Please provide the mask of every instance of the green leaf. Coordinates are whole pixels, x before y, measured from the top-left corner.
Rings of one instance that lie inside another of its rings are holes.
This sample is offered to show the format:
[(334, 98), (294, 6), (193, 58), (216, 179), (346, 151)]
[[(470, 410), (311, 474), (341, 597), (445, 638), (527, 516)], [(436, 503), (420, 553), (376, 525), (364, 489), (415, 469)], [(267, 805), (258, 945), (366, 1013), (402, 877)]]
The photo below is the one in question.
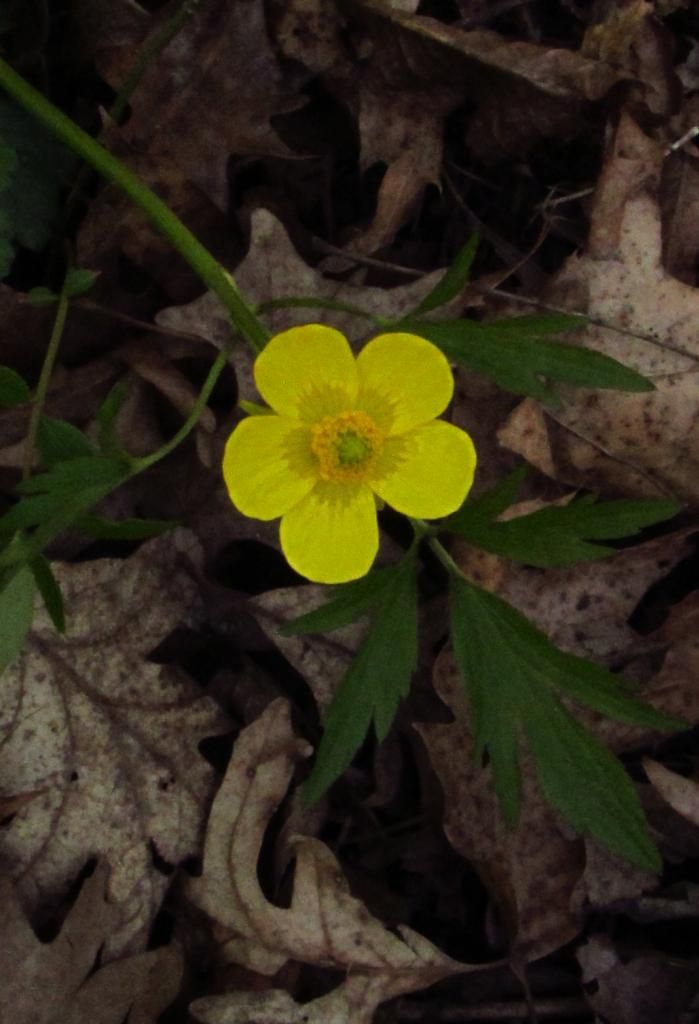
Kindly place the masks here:
[[(593, 504), (594, 496), (586, 496), (563, 506), (552, 506), (504, 521), (494, 521), (492, 516), (501, 514), (504, 509), (497, 500), (488, 504), (486, 495), (465, 504), (442, 525), (444, 529), (458, 534), (476, 547), (536, 567), (561, 567), (584, 561), (607, 557), (616, 551), (612, 546), (592, 542), (631, 536), (643, 529), (676, 515), (682, 508), (681, 503), (665, 500), (618, 500)], [(511, 496), (503, 490), (504, 497)]]
[(97, 419), (99, 427), (99, 435), (98, 440), (101, 451), (108, 457), (123, 457), (124, 453), (116, 434), (116, 421), (127, 395), (127, 384), (122, 380), (113, 387), (97, 411)]
[(67, 272), (64, 288), (67, 297), (71, 298), (79, 296), (90, 290), (93, 286), (99, 274), (98, 272), (82, 268), (72, 268)]
[(49, 562), (44, 556), (40, 555), (32, 560), (29, 566), (47, 611), (50, 616), (57, 631), (61, 633), (65, 632), (65, 612), (63, 599), (59, 584), (56, 580)]
[(367, 635), (342, 681), (326, 715), (323, 735), (312, 773), (303, 789), (304, 802), (309, 805), (315, 802), (348, 766), (362, 743), (373, 719), (379, 742), (387, 735), (400, 701), (407, 694), (417, 660), (417, 592), (414, 557), (408, 557), (397, 567), (384, 571), (392, 574), (382, 591), (382, 603), (375, 609)]
[(0, 366), (0, 406), (13, 406), (25, 403), (31, 398), (31, 392), (29, 387), (22, 377), (15, 371), (10, 368), (4, 366)]
[(16, 490), (22, 494), (58, 493), (62, 498), (64, 493), (105, 486), (110, 487), (116, 486), (128, 476), (129, 470), (124, 461), (92, 454), (75, 457), (54, 463), (45, 473), (38, 474), (18, 484)]
[(96, 457), (95, 450), (83, 432), (67, 421), (48, 417), (43, 415), (40, 420), (37, 435), (37, 446), (42, 460), (45, 466), (51, 467), (61, 462), (82, 457)]
[(43, 286), (38, 286), (31, 289), (28, 293), (28, 297), (30, 305), (36, 308), (44, 308), (55, 304), (59, 299), (59, 295), (50, 288)]
[[(7, 263), (7, 255), (13, 253), (15, 245), (20, 245), (35, 251), (41, 251), (49, 240), (52, 226), (58, 212), (63, 182), (76, 160), (74, 155), (31, 115), (8, 98), (0, 98), (0, 144), (5, 152), (0, 173), (0, 239)], [(14, 163), (7, 153), (8, 149), (16, 154)]]
[(396, 573), (403, 570), (398, 566), (376, 570), (357, 580), (332, 588), (332, 598), (323, 605), (280, 626), (278, 631), (283, 637), (311, 633), (331, 632), (346, 626), (367, 614), (378, 604), (380, 604), (387, 588), (391, 586)]
[(137, 518), (128, 518), (116, 521), (107, 519), (93, 514), (89, 514), (80, 517), (75, 523), (75, 529), (97, 538), (130, 541), (146, 539), (162, 535), (174, 529), (180, 524), (176, 521), (152, 520)]
[[(522, 484), (526, 478), (528, 471), (528, 466), (524, 464), (515, 469), (491, 488), (475, 497), (468, 497), (460, 509), (445, 521), (443, 525), (445, 529), (452, 529), (452, 523), (460, 521), (462, 515), (467, 522), (475, 521), (486, 522), (496, 518), (500, 515), (516, 501)], [(453, 526), (454, 531), (458, 532), (457, 527)]]
[[(573, 826), (587, 833), (636, 864), (655, 871), (657, 860), (633, 786), (619, 781), (624, 771), (611, 766), (612, 755), (597, 744), (560, 705), (560, 693), (620, 721), (660, 730), (687, 728), (687, 723), (644, 704), (634, 696), (631, 684), (597, 665), (557, 649), (542, 632), (502, 599), (458, 578), (452, 578), (450, 599), (452, 637), (456, 660), (471, 704), (476, 753), (479, 758), (487, 748), (496, 792), (508, 823), (516, 822), (520, 800), (518, 743), (526, 737), (535, 757), (537, 769), (544, 793)], [(591, 804), (583, 811), (575, 812), (570, 766), (577, 766), (576, 787), (589, 793)], [(617, 787), (605, 794), (604, 785)], [(556, 790), (555, 779), (564, 780)], [(566, 754), (567, 766), (560, 760)]]
[(418, 315), (434, 310), (444, 305), (460, 294), (469, 281), (471, 268), (479, 242), (479, 235), (475, 232), (459, 252), (452, 264), (435, 287), (420, 303), (414, 311), (413, 315)]
[[(45, 544), (64, 530), (71, 526), (111, 491), (128, 479), (130, 472), (128, 464), (123, 461), (95, 456), (84, 456), (56, 463), (46, 471), (18, 484), (16, 489), (25, 496), (0, 519), (0, 536), (20, 530), (35, 530), (34, 535), (25, 539), (37, 555)], [(14, 564), (17, 560), (12, 551), (5, 551), (0, 554), (0, 567)]]
[(639, 392), (654, 390), (654, 386), (647, 378), (607, 356), (594, 350), (544, 339), (540, 335), (570, 330), (585, 322), (579, 317), (555, 315), (551, 317), (523, 317), (487, 324), (464, 319), (436, 323), (410, 318), (401, 322), (397, 327), (421, 335), (434, 343), (450, 358), (491, 379), (504, 389), (532, 397), (549, 404), (559, 402), (555, 392), (545, 379), (565, 382), (573, 386)]
[(661, 858), (651, 838), (643, 811), (632, 783), (618, 759), (602, 744), (582, 727), (557, 701), (534, 703), (527, 718), (526, 727), (528, 741), (536, 762), (538, 780), (545, 799), (554, 806), (577, 832), (594, 836), (613, 852), (644, 869), (656, 872), (662, 870)]
[(22, 566), (8, 574), (0, 588), (0, 674), (20, 655), (33, 619), (35, 587), (34, 578), (30, 569), (26, 566)]

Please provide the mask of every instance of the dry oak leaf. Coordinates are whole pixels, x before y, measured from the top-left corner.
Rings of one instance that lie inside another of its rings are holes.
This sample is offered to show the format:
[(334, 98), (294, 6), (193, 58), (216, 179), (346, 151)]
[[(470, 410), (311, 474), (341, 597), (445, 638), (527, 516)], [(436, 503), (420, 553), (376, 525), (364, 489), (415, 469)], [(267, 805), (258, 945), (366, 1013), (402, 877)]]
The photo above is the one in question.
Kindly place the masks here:
[(146, 544), (127, 560), (107, 559), (55, 568), (66, 602), (69, 628), (64, 636), (57, 634), (44, 612), (38, 613), (23, 656), (4, 674), (0, 702), (0, 793), (37, 789), (46, 791), (17, 813), (0, 835), (0, 854), (10, 866), (22, 899), (32, 917), (61, 901), (88, 859), (100, 855), (110, 863), (109, 898), (122, 912), (122, 925), (110, 931), (107, 943), (108, 956), (142, 949), (169, 880), (154, 864), (153, 851), (172, 866), (198, 853), (214, 777), (196, 746), (204, 737), (225, 731), (228, 722), (216, 705), (180, 673), (145, 659), (183, 619), (197, 595), (193, 568), (201, 554), (197, 541), (189, 531), (180, 530)]
[(669, 1023), (695, 1019), (696, 1009), (692, 999), (697, 989), (697, 959), (673, 957), (650, 948), (644, 949), (637, 939), (626, 944), (631, 948), (626, 948), (622, 939), (618, 947), (605, 935), (592, 935), (576, 953), (583, 973), (584, 991), (597, 1020), (602, 1020), (610, 1024), (656, 1024), (660, 1021)]
[[(136, 150), (171, 161), (223, 211), (228, 206), (227, 161), (230, 155), (292, 156), (271, 125), (270, 118), (297, 108), (303, 101), (283, 78), (267, 34), (264, 5), (260, 0), (212, 0), (200, 5), (171, 42), (149, 64), (131, 101), (131, 115), (123, 130), (126, 138)], [(134, 37), (129, 46), (110, 47), (110, 39), (99, 40), (98, 68), (113, 88), (119, 87), (131, 69), (136, 51), (161, 29), (160, 18), (152, 17), (146, 38)], [(173, 17), (170, 4), (162, 17)]]
[(361, 0), (360, 8), (389, 20), (407, 39), (402, 43), (421, 53), (428, 47), (438, 72), (439, 65), (449, 66), (451, 84), (458, 83), (462, 97), (475, 98), (476, 108), (467, 129), (467, 145), (480, 160), (493, 161), (511, 155), (521, 156), (525, 149), (542, 138), (568, 136), (577, 133), (583, 125), (578, 112), (581, 102), (600, 100), (615, 83), (629, 74), (602, 61), (590, 59), (578, 52), (509, 39), (492, 30), (480, 29), (471, 31), (424, 16), (404, 12), (382, 0)]
[[(287, 789), (295, 763), (310, 753), (309, 745), (295, 737), (291, 727), (288, 702), (280, 699), (271, 703), (260, 718), (240, 733), (227, 772), (212, 806), (204, 853), (203, 874), (188, 884), (188, 896), (217, 923), (223, 957), (265, 974), (273, 974), (289, 959), (347, 971), (349, 979), (327, 997), (302, 1007), (306, 1020), (357, 1024), (369, 1021), (379, 1002), (424, 987), (452, 974), (479, 969), (450, 959), (409, 928), (398, 927), (399, 937), (385, 928), (351, 892), (336, 858), (322, 842), (298, 835), (294, 841), (296, 860), (293, 895), (289, 909), (273, 906), (258, 885), (257, 864), (266, 827)], [(254, 997), (257, 1012), (248, 1017), (251, 996), (235, 992), (195, 1002), (190, 1012), (205, 1022), (302, 1020), (289, 996), (274, 991)]]
[(699, 826), (699, 784), (695, 779), (682, 776), (668, 769), (660, 763), (646, 757), (643, 761), (643, 766), (649, 780), (653, 786), (670, 806), (679, 814), (695, 825)]
[(621, 328), (616, 330), (590, 324), (570, 338), (573, 343), (598, 350), (646, 374), (656, 385), (656, 391), (634, 395), (610, 391), (567, 390), (563, 409), (535, 416), (531, 400), (514, 410), (499, 439), (557, 479), (607, 493), (654, 497), (670, 495), (693, 502), (699, 501), (699, 345), (695, 328), (699, 311), (699, 291), (668, 275), (662, 265), (661, 220), (654, 191), (663, 157), (661, 148), (643, 135), (628, 115), (622, 117), (607, 157), (593, 205), (590, 236), (586, 253), (571, 257), (555, 281), (546, 299)]
[(107, 897), (107, 868), (102, 863), (85, 882), (57, 937), (50, 943), (40, 942), (27, 920), (18, 895), (7, 878), (0, 880), (0, 903), (3, 909), (3, 940), (0, 946), (0, 1020), (17, 1024), (155, 1024), (160, 1014), (177, 996), (182, 970), (181, 956), (175, 949), (164, 948), (114, 961), (95, 969), (95, 962), (109, 934), (120, 925), (121, 912)]
[[(390, 290), (328, 279), (306, 263), (294, 248), (283, 225), (272, 213), (260, 207), (251, 214), (249, 252), (234, 272), (237, 285), (250, 304), (259, 305), (277, 299), (302, 296), (325, 299), (354, 306), (383, 317), (397, 319), (407, 315), (434, 287), (443, 275), (443, 271), (436, 271), (408, 284)], [(230, 318), (216, 296), (209, 292), (191, 303), (162, 310), (155, 319), (160, 326), (193, 334), (212, 342), (219, 349), (230, 342), (231, 334)], [(353, 342), (360, 342), (372, 332), (369, 321), (349, 312), (314, 308), (285, 308), (266, 313), (263, 318), (273, 334), (310, 321), (329, 324), (342, 332)], [(259, 401), (252, 377), (253, 356), (241, 341), (234, 351), (233, 361), (237, 374), (240, 398)]]

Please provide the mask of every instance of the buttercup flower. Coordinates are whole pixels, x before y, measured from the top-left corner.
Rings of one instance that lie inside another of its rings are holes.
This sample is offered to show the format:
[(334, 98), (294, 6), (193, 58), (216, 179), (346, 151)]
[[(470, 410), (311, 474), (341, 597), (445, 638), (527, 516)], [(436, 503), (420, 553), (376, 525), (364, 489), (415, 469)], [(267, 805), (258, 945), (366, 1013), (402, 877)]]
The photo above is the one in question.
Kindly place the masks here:
[(477, 456), (469, 434), (437, 417), (443, 412), (453, 395), (453, 376), (445, 356), (431, 342), (410, 333), (386, 333), (369, 340), (356, 359), (344, 335), (328, 326), (313, 324), (289, 329), (273, 337), (255, 361), (254, 372), (257, 389), (270, 408), (270, 414), (249, 416), (235, 428), (224, 450), (223, 473), (232, 503), (245, 515), (265, 521), (281, 517), (280, 536), (282, 549), (291, 566), (312, 581), (335, 584), (360, 577), (368, 572), (378, 551), (377, 499), (408, 516), (431, 519), (451, 514), (461, 505), (472, 484)]

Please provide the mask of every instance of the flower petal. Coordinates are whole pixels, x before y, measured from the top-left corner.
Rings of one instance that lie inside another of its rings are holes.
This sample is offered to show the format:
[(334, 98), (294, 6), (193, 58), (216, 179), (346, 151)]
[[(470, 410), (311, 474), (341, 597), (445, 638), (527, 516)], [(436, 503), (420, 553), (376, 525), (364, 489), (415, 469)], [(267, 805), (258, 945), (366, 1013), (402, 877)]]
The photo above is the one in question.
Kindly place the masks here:
[(368, 486), (320, 482), (312, 492), (282, 518), (280, 533), (282, 549), (290, 565), (298, 572), (312, 581), (330, 584), (344, 582), (361, 577), (368, 572), (378, 551), (379, 536), (374, 495)]
[(295, 421), (272, 415), (247, 417), (234, 430), (225, 447), (223, 462), (223, 475), (232, 502), (245, 515), (263, 520), (271, 520), (284, 514), (310, 492), (316, 483), (316, 466), (310, 448), (310, 431)]
[(273, 337), (256, 359), (254, 367), (255, 380), (259, 393), (276, 412), (282, 415), (311, 422), (344, 411), (353, 404), (358, 388), (358, 377), (355, 358), (345, 337), (338, 330), (319, 324), (309, 324), (292, 328)]
[(436, 420), (403, 435), (387, 438), (382, 455), (370, 484), (379, 497), (395, 509), (407, 515), (423, 518), (438, 518), (450, 514), (460, 507), (472, 485), (476, 463), (476, 452), (470, 436), (464, 431), (442, 420)]
[[(443, 412), (451, 399), (454, 388), (453, 376), (446, 357), (435, 345), (419, 336), (407, 333), (390, 333), (377, 336), (366, 344), (357, 358), (360, 386), (359, 407), (371, 415), (381, 427), (391, 434), (399, 434), (428, 422)], [(390, 419), (386, 423), (387, 410)]]

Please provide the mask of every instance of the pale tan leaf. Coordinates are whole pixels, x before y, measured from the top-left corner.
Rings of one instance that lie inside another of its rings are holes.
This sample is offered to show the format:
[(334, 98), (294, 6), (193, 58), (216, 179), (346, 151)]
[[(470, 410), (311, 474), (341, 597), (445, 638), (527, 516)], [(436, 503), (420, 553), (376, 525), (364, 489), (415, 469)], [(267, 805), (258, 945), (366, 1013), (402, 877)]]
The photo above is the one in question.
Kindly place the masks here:
[[(252, 213), (250, 250), (235, 272), (236, 282), (250, 303), (257, 305), (277, 299), (299, 296), (326, 299), (359, 307), (379, 316), (397, 319), (408, 314), (431, 290), (442, 276), (443, 271), (435, 271), (414, 282), (388, 290), (328, 279), (304, 262), (293, 246), (284, 227), (274, 215), (261, 208)], [(161, 311), (156, 318), (160, 325), (194, 334), (209, 341), (219, 349), (230, 342), (231, 334), (230, 320), (217, 298), (210, 292), (193, 302)], [(342, 331), (354, 343), (379, 331), (370, 322), (353, 314), (318, 308), (285, 308), (265, 314), (264, 319), (273, 333), (304, 323), (327, 323)], [(238, 378), (240, 397), (250, 400), (258, 399), (252, 376), (252, 359), (248, 348), (241, 343), (234, 351), (233, 360)]]
[(682, 776), (668, 769), (658, 762), (646, 757), (643, 761), (643, 766), (650, 782), (671, 807), (686, 819), (699, 827), (699, 785), (696, 780)]
[(3, 941), (0, 945), (0, 1020), (19, 1024), (154, 1024), (162, 1010), (171, 1003), (178, 991), (182, 967), (180, 954), (176, 950), (165, 948), (116, 961), (95, 970), (95, 962), (105, 941), (122, 922), (122, 910), (109, 900), (107, 893), (108, 870), (103, 862), (85, 882), (57, 937), (50, 943), (40, 942), (27, 921), (17, 893), (6, 877), (0, 884), (3, 913)]
[[(668, 275), (662, 264), (660, 215), (654, 194), (663, 157), (662, 148), (644, 136), (627, 115), (622, 117), (607, 158), (594, 202), (588, 252), (572, 257), (557, 277), (549, 298), (554, 304), (586, 312), (594, 319), (619, 327), (619, 331), (591, 324), (570, 338), (571, 342), (601, 351), (649, 376), (657, 390), (634, 395), (611, 391), (567, 390), (563, 409), (547, 414), (550, 450), (555, 453), (554, 476), (560, 480), (617, 495), (673, 496), (692, 501), (699, 499), (699, 348), (695, 326), (699, 309), (699, 291)], [(513, 449), (527, 448), (515, 440), (511, 426), (506, 435)], [(546, 452), (540, 445), (536, 464), (544, 469)]]
[[(213, 804), (205, 848), (202, 876), (188, 882), (189, 897), (217, 923), (224, 957), (263, 973), (274, 974), (288, 958), (348, 971), (348, 980), (322, 1001), (302, 1007), (308, 1020), (345, 1022), (369, 1021), (377, 1004), (402, 992), (414, 991), (451, 974), (475, 969), (451, 960), (411, 929), (399, 927), (400, 937), (390, 933), (353, 895), (335, 857), (325, 845), (309, 837), (295, 838), (296, 865), (292, 900), (288, 910), (269, 903), (260, 888), (256, 867), (265, 827), (287, 788), (295, 762), (310, 753), (308, 745), (294, 737), (285, 700), (274, 701), (257, 721), (240, 734), (225, 778)], [(285, 1012), (295, 1021), (295, 1004), (279, 993), (267, 993), (263, 997), (234, 993), (195, 1003), (192, 1011), (202, 1021), (281, 1020)]]
[(128, 559), (106, 559), (57, 568), (56, 574), (65, 595), (69, 627), (65, 637), (57, 634), (44, 612), (38, 616), (21, 659), (4, 674), (0, 710), (0, 785), (4, 790), (43, 789), (44, 793), (19, 812), (0, 836), (0, 852), (12, 864), (23, 900), (32, 913), (60, 901), (87, 860), (102, 855), (111, 865), (109, 896), (123, 911), (123, 926), (109, 933), (109, 955), (142, 948), (169, 880), (154, 864), (151, 847), (170, 865), (197, 854), (213, 773), (196, 748), (202, 738), (226, 730), (226, 716), (184, 676), (147, 660), (148, 654), (184, 619), (197, 594), (193, 571), (201, 551), (192, 533), (182, 530), (146, 544)]

